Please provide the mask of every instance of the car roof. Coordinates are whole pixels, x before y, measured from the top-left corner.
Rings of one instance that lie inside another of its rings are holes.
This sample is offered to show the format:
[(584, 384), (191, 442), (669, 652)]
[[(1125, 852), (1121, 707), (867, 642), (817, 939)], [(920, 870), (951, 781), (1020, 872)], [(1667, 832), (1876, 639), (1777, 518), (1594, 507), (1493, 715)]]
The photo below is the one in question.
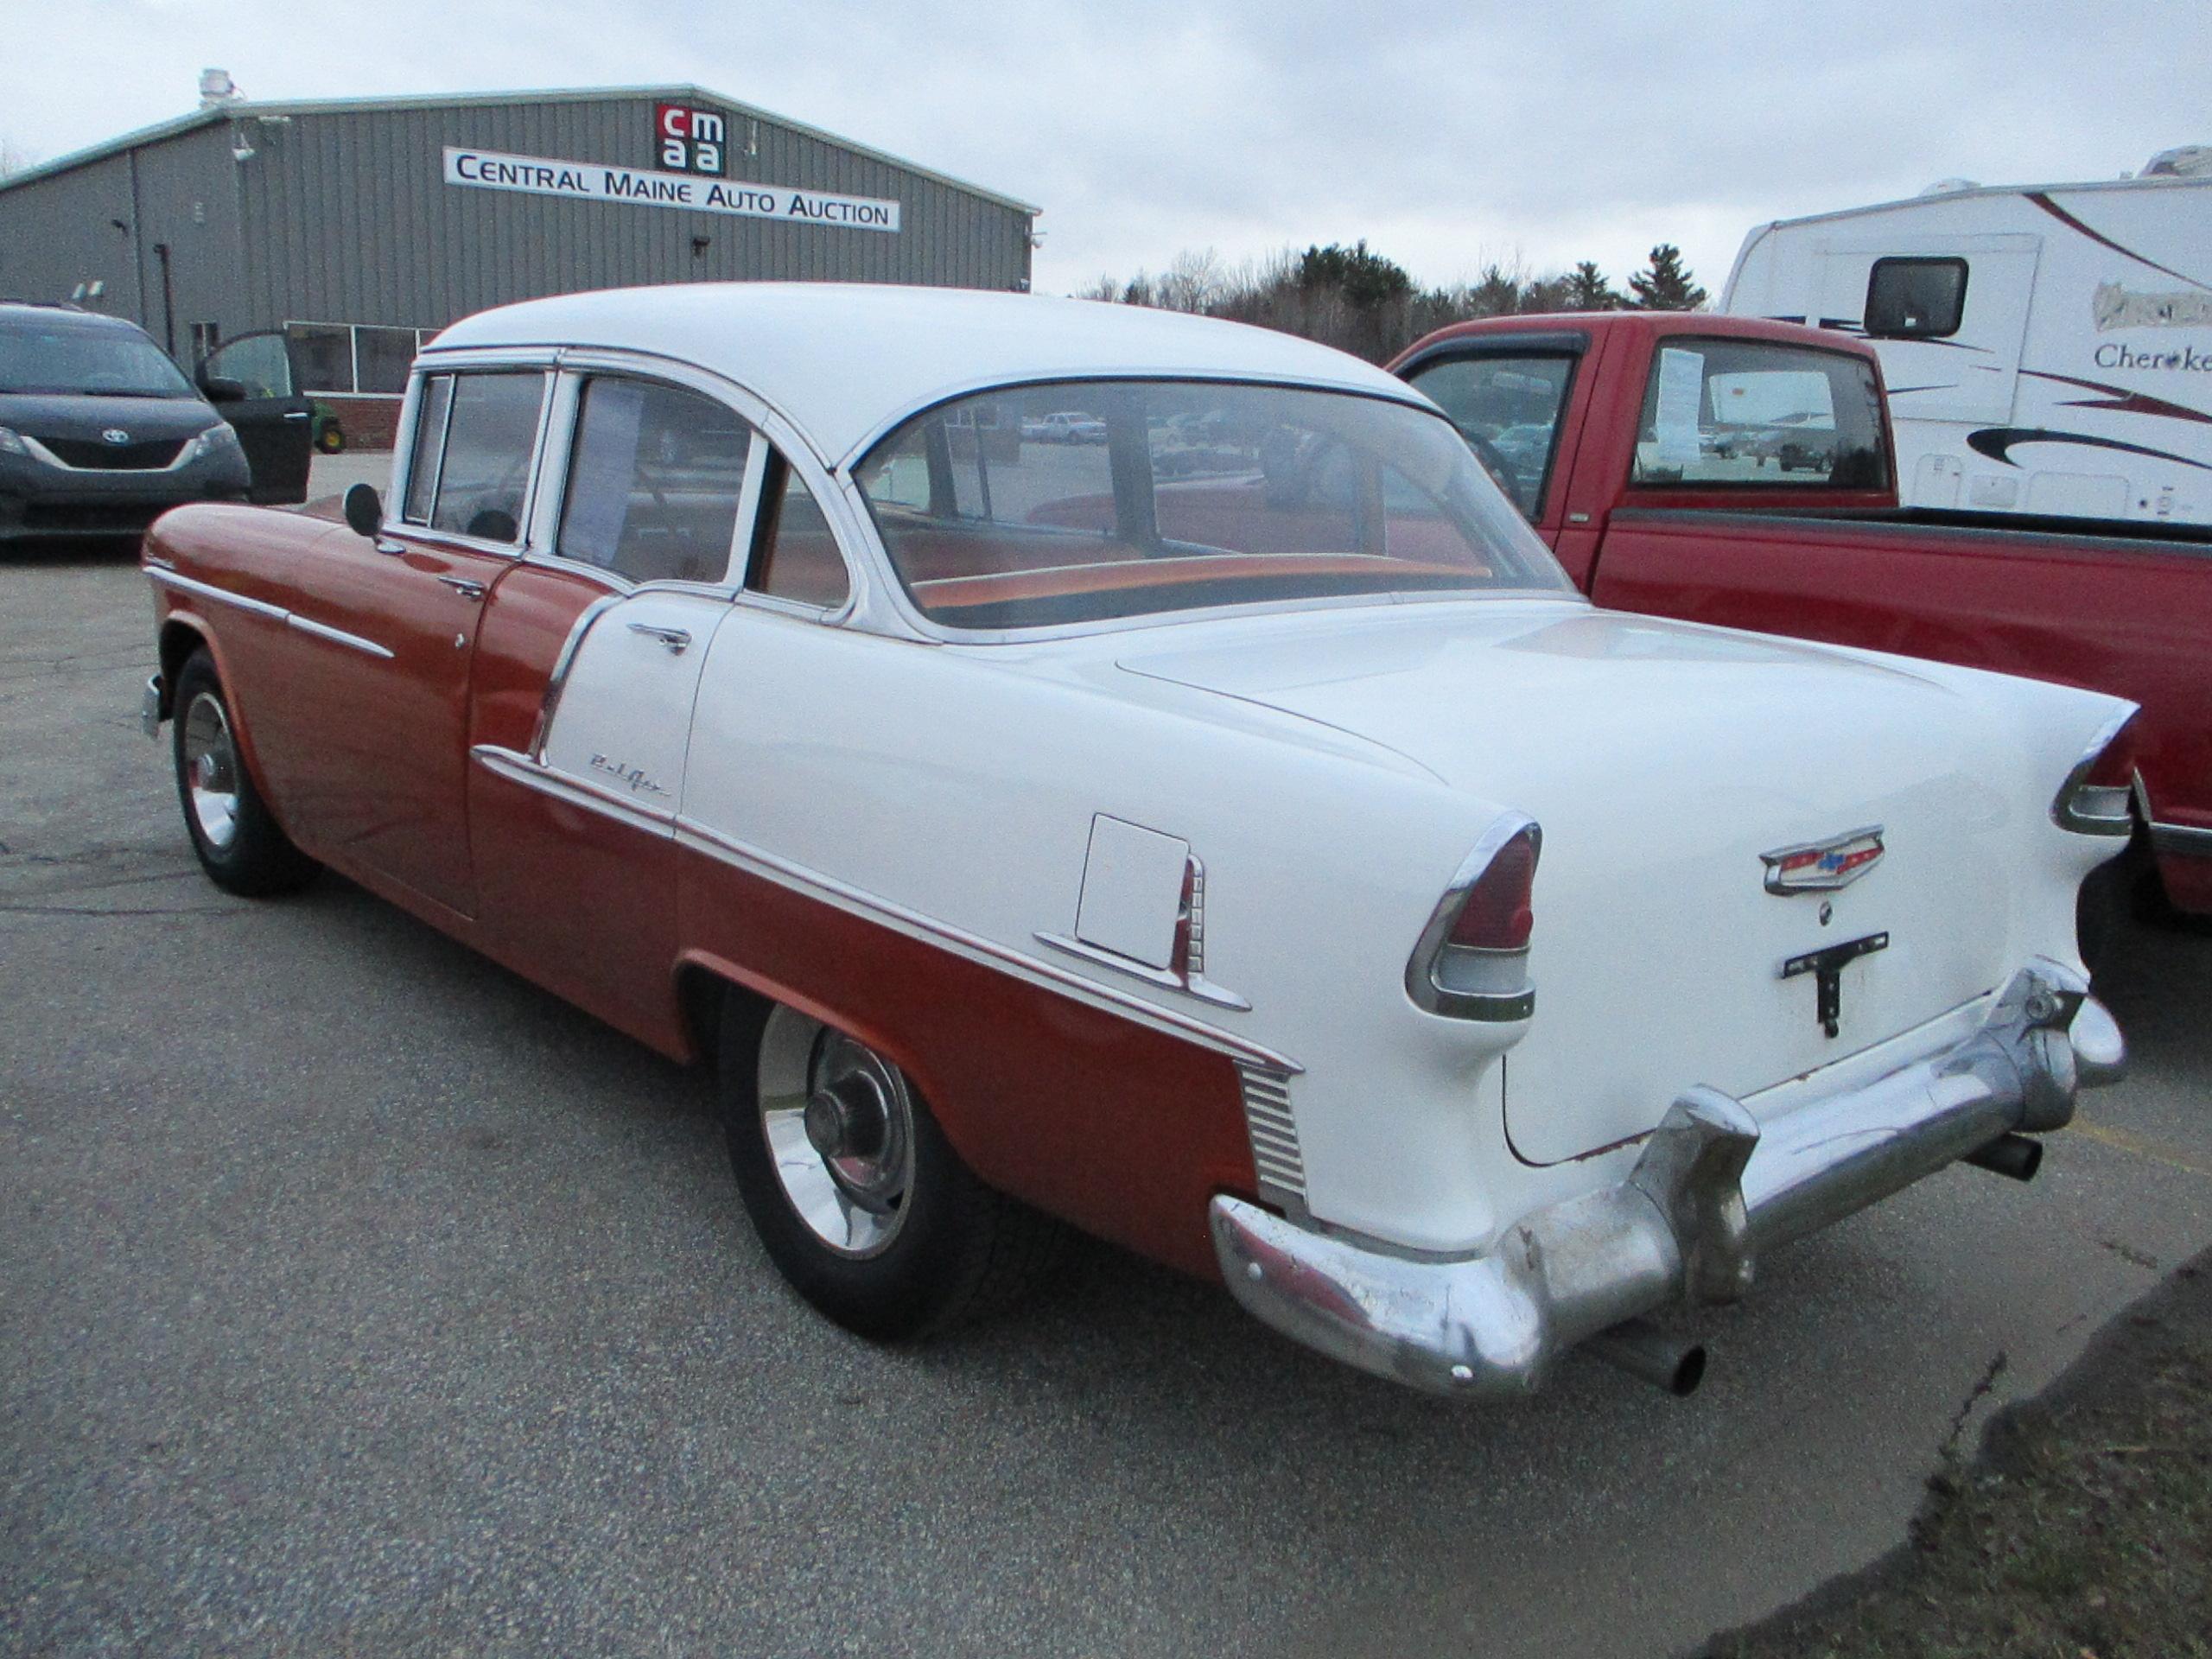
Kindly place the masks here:
[(54, 302), (0, 298), (0, 323), (13, 321), (34, 321), (42, 326), (83, 329), (87, 332), (119, 331), (144, 335), (143, 328), (127, 319), (86, 311), (73, 305)]
[(639, 352), (700, 366), (742, 385), (784, 413), (830, 463), (849, 462), (872, 440), (912, 413), (950, 397), (999, 385), (1112, 377), (1255, 380), (1357, 391), (1428, 409), (1427, 399), (1363, 359), (1272, 330), (1133, 306), (1007, 293), (868, 284), (733, 283), (612, 289), (519, 302), (474, 315), (438, 334), (424, 353), (427, 367), (443, 352), (463, 349), (587, 346)]

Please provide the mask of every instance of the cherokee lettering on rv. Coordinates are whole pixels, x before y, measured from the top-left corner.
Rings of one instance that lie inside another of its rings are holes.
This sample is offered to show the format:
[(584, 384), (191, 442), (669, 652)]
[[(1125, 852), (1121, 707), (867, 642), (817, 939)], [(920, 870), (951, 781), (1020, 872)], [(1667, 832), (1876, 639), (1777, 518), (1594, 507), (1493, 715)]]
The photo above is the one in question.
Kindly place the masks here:
[(2193, 372), (2212, 372), (2212, 357), (2191, 346), (2157, 351), (2137, 351), (2118, 342), (2108, 342), (2097, 347), (2094, 359), (2095, 365), (2105, 369), (2170, 370)]

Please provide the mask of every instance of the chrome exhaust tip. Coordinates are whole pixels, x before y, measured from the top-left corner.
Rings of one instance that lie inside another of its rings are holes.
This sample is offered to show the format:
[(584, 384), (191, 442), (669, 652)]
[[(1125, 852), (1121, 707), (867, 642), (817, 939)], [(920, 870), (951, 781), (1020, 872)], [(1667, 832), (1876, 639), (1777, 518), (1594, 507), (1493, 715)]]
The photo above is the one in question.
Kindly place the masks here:
[(1700, 1386), (1707, 1367), (1707, 1351), (1702, 1344), (1676, 1337), (1643, 1319), (1632, 1319), (1599, 1333), (1580, 1345), (1586, 1352), (1678, 1398), (1688, 1396)]
[(2031, 1181), (2037, 1173), (2044, 1151), (2042, 1141), (2009, 1131), (1962, 1158), (1961, 1161), (2024, 1183)]

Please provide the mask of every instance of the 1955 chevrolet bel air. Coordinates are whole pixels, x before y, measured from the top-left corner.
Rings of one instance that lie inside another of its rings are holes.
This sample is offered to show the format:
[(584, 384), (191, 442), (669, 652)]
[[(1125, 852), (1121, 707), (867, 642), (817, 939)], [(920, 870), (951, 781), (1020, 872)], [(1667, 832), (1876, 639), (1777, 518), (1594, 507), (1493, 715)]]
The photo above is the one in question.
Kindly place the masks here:
[[(170, 512), (147, 540), (162, 664), (145, 715), (171, 727), (185, 823), (208, 874), (235, 893), (277, 893), (328, 865), (668, 1055), (715, 1059), (739, 1189), (772, 1259), (824, 1313), (874, 1337), (915, 1337), (1007, 1296), (1046, 1262), (1064, 1223), (1206, 1276), (1279, 1331), (1385, 1377), (1471, 1397), (1528, 1390), (1578, 1344), (1682, 1389), (1702, 1357), (1644, 1316), (1743, 1294), (1760, 1255), (1961, 1159), (2024, 1177), (2082, 1089), (2119, 1076), (2124, 1047), (2075, 951), (2076, 889), (2129, 831), (2127, 702), (1973, 671), (1594, 609), (1580, 597), (1433, 404), (1381, 370), (1275, 333), (1132, 308), (1014, 296), (831, 286), (713, 285), (587, 294), (498, 308), (446, 330), (414, 365), (388, 502), (357, 486), (344, 518), (215, 505)], [(1032, 435), (1071, 415), (1090, 442)]]

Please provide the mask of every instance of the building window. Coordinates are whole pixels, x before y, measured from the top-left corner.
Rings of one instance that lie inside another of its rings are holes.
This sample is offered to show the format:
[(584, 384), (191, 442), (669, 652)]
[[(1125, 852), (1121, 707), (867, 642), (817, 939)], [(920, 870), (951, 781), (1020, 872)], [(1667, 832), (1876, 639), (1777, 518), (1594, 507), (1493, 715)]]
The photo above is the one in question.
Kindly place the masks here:
[(287, 322), (284, 331), (298, 363), (304, 391), (398, 397), (404, 393), (411, 363), (419, 348), (437, 331), (402, 327)]
[(1865, 308), (1865, 332), (1872, 338), (1938, 339), (1955, 334), (1961, 325), (1967, 280), (1967, 261), (1958, 257), (1884, 257), (1877, 260), (1872, 268)]

